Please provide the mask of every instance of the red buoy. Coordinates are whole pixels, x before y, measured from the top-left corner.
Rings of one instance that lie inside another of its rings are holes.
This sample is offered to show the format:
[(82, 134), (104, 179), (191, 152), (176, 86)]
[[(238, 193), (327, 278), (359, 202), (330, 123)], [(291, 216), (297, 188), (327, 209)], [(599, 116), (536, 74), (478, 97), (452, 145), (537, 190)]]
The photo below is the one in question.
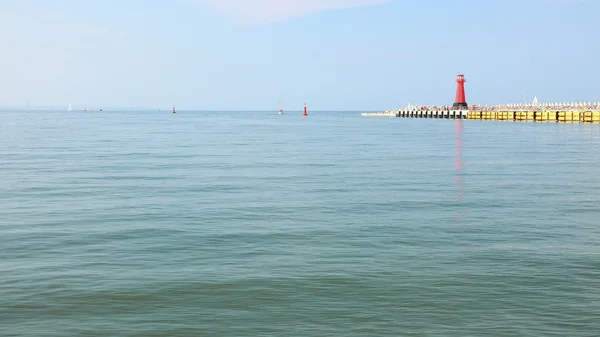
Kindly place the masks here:
[(307, 111), (307, 106), (305, 102), (304, 107), (304, 111), (303, 116), (308, 116)]

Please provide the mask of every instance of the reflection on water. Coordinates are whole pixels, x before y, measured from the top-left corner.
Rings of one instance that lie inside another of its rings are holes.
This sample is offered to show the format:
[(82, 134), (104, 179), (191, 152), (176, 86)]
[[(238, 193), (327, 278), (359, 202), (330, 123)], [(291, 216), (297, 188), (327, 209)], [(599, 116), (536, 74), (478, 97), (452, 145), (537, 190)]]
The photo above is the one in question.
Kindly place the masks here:
[(463, 181), (464, 166), (463, 149), (463, 137), (464, 129), (463, 120), (455, 120), (455, 140), (456, 144), (455, 151), (455, 174), (454, 178), (456, 186), (457, 191), (456, 198), (459, 201), (463, 200), (463, 188), (464, 190)]
[(454, 150), (455, 165), (454, 182), (456, 191), (454, 199), (455, 199), (455, 205), (454, 220), (457, 231), (456, 238), (458, 239), (459, 249), (464, 253), (468, 253), (471, 249), (465, 246), (464, 238), (461, 237), (460, 233), (460, 229), (465, 226), (464, 221), (465, 214), (466, 212), (463, 206), (464, 194), (464, 145), (463, 141), (464, 133), (464, 124), (463, 120), (455, 120), (455, 152)]

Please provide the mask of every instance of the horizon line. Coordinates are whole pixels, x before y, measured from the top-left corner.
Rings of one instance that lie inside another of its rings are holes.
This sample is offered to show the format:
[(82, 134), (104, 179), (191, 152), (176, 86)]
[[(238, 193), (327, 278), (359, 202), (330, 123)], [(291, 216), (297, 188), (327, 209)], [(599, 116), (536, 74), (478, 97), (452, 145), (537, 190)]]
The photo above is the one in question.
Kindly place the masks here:
[[(81, 108), (75, 108), (71, 111), (63, 108), (20, 108), (0, 107), (0, 111), (28, 111), (35, 112), (33, 111), (71, 112), (98, 112), (102, 109), (102, 112), (111, 111), (115, 112), (142, 111), (158, 112), (159, 108), (90, 108), (85, 109)], [(190, 112), (266, 112), (273, 111), (277, 112), (279, 110), (267, 109), (250, 110), (228, 109), (178, 109), (175, 111)], [(379, 109), (350, 110), (340, 109), (318, 110), (316, 109), (312, 112), (359, 112), (382, 111)], [(169, 112), (172, 110), (170, 109), (160, 109), (160, 112)], [(285, 110), (291, 112), (303, 112), (303, 110)]]

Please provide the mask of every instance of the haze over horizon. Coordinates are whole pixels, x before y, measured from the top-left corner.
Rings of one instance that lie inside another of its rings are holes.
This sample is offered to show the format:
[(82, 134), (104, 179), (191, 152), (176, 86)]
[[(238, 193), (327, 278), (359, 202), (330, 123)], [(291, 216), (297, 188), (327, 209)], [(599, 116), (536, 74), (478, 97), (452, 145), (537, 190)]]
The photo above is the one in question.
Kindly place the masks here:
[(281, 101), (286, 110), (300, 110), (306, 101), (312, 110), (385, 110), (409, 104), (452, 104), (456, 74), (465, 73), (467, 100), (474, 105), (523, 102), (525, 89), (530, 100), (536, 95), (540, 101), (600, 101), (600, 92), (593, 80), (600, 77), (596, 56), (600, 51), (595, 33), (600, 31), (600, 2), (595, 0), (525, 0), (489, 1), (461, 0), (452, 2), (387, 0), (176, 0), (79, 1), (75, 0), (23, 0), (0, 3), (0, 40), (4, 53), (0, 54), (0, 107), (50, 106), (57, 107), (159, 107), (167, 110), (173, 103), (181, 110), (253, 110), (278, 109)]

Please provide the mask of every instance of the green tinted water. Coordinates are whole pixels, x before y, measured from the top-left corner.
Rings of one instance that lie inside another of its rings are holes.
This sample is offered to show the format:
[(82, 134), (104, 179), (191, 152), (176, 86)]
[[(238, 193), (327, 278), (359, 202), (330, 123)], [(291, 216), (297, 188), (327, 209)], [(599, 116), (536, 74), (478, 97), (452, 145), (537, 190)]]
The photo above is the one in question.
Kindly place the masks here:
[(295, 114), (255, 113), (3, 113), (0, 130), (0, 336), (580, 336), (597, 336), (600, 326), (600, 125), (587, 125), (361, 118), (358, 114), (312, 113), (307, 119)]

